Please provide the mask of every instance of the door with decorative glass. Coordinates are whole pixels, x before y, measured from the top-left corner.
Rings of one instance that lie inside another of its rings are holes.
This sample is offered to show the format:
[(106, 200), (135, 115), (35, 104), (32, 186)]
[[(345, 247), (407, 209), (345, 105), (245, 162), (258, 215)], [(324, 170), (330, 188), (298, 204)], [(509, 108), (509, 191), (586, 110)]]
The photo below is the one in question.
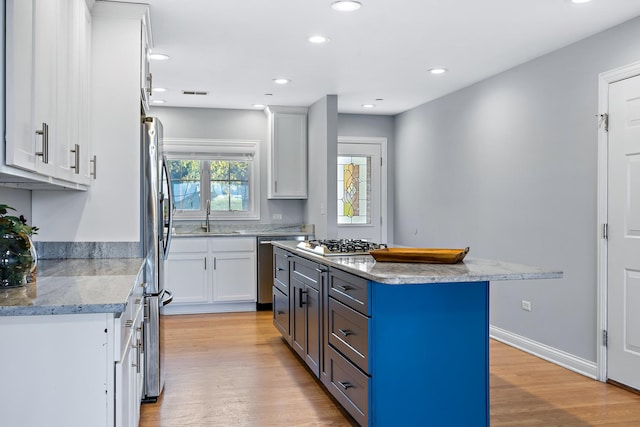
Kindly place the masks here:
[(348, 239), (364, 239), (378, 243), (386, 243), (386, 229), (383, 225), (383, 195), (387, 193), (383, 190), (386, 183), (383, 172), (383, 144), (379, 142), (370, 142), (365, 140), (356, 142), (352, 141), (338, 142), (337, 192), (337, 211), (338, 237)]

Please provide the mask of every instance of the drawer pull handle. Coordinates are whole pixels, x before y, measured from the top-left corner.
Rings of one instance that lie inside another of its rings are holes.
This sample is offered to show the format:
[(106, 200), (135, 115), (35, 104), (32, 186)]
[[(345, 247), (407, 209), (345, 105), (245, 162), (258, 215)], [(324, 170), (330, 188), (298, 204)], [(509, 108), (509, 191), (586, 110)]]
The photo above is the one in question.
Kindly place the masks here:
[(132, 321), (134, 320), (126, 320), (125, 322), (125, 326), (128, 327), (132, 327), (134, 322)]
[(349, 290), (354, 289), (350, 286), (347, 286), (335, 285), (335, 289), (336, 288), (344, 292), (348, 292)]
[(325, 273), (329, 270), (321, 268), (316, 268), (315, 270), (320, 273)]
[(307, 305), (307, 301), (304, 301), (302, 296), (307, 294), (307, 291), (303, 291), (303, 289), (302, 288), (298, 288), (299, 294), (299, 307), (302, 308), (306, 303)]
[(70, 169), (74, 169), (75, 170), (75, 174), (79, 174), (80, 172), (80, 148), (79, 144), (75, 144), (73, 149), (69, 151), (74, 154), (74, 160), (75, 164), (70, 166)]
[(286, 271), (286, 269), (281, 267), (277, 267), (276, 270), (277, 271)]
[(345, 390), (355, 387), (349, 382), (342, 382), (338, 381), (338, 384)]
[(342, 335), (346, 337), (354, 334), (353, 332), (347, 329), (338, 329), (338, 330)]
[(285, 312), (280, 310), (278, 310), (277, 313), (278, 315), (282, 315), (286, 313)]
[(48, 139), (49, 135), (49, 127), (47, 123), (43, 122), (42, 125), (42, 130), (36, 130), (35, 133), (42, 136), (42, 151), (34, 153), (36, 154), (34, 155), (42, 157), (42, 162), (48, 165), (49, 161), (49, 143)]

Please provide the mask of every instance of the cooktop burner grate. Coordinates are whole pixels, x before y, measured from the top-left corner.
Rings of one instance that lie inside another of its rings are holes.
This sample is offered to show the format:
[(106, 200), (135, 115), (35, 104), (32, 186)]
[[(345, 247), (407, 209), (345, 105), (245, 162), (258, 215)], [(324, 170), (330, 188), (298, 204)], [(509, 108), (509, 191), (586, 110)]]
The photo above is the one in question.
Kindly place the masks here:
[(387, 244), (379, 244), (360, 239), (323, 239), (319, 240), (313, 240), (300, 242), (297, 247), (301, 249), (325, 256), (365, 255), (369, 253), (369, 251), (382, 248), (386, 248)]

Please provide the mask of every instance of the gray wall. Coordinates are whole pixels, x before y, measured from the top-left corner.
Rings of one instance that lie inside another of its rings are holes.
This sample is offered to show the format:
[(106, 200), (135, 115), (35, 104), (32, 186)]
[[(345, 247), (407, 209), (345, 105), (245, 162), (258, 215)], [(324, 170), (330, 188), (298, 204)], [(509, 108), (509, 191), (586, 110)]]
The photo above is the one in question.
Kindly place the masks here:
[[(150, 115), (159, 117), (163, 124), (166, 138), (179, 138), (257, 140), (261, 141), (260, 148), (260, 187), (261, 191), (260, 210), (260, 223), (274, 223), (291, 224), (304, 223), (304, 201), (298, 200), (267, 200), (268, 133), (268, 125), (266, 113), (260, 110), (209, 109), (197, 108), (157, 107), (151, 109)], [(273, 214), (282, 214), (282, 220), (272, 220)]]
[[(640, 19), (633, 20), (449, 95), (396, 116), (396, 160), (395, 231), (396, 243), (413, 246), (471, 247), (470, 255), (564, 269), (565, 278), (556, 280), (493, 283), (491, 289), (491, 324), (591, 361), (596, 361), (596, 266), (597, 258), (596, 187), (598, 74), (607, 70), (640, 60)], [(532, 312), (520, 310), (521, 299), (532, 301)]]
[(388, 226), (388, 234), (386, 243), (394, 243), (394, 232), (393, 228), (394, 220), (394, 188), (395, 184), (394, 179), (394, 161), (395, 157), (394, 153), (395, 147), (394, 139), (395, 127), (395, 116), (373, 115), (345, 114), (338, 114), (338, 137), (348, 136), (351, 137), (382, 137), (387, 138), (387, 199), (388, 201), (387, 212), (382, 215), (386, 219)]
[(38, 225), (36, 224), (32, 224), (32, 214), (31, 195), (31, 191), (27, 190), (22, 190), (10, 188), (0, 187), (0, 204), (6, 204), (16, 209), (15, 215), (24, 215), (30, 225)]
[(308, 223), (315, 224), (315, 234), (317, 239), (337, 238), (337, 132), (338, 120), (336, 95), (327, 95), (309, 107), (308, 120), (308, 174), (309, 178), (308, 191), (308, 198), (306, 203), (305, 214)]

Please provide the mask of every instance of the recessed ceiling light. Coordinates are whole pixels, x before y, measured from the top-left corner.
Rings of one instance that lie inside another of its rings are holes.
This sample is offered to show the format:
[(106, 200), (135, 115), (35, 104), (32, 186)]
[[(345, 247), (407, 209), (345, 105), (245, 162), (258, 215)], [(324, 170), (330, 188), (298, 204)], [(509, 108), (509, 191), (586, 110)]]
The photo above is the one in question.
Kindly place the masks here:
[(374, 108), (375, 106), (375, 104), (362, 104), (361, 106), (364, 108)]
[(153, 53), (149, 55), (149, 58), (153, 60), (167, 60), (171, 57), (165, 54)]
[(291, 80), (284, 78), (277, 78), (273, 79), (273, 82), (277, 84), (282, 85), (288, 84)]
[(166, 88), (156, 87), (157, 88), (153, 88), (153, 92), (166, 92), (167, 90)]
[(362, 6), (361, 2), (353, 0), (339, 0), (332, 3), (331, 7), (336, 11), (349, 12), (357, 10)]
[(431, 74), (443, 74), (447, 72), (448, 70), (445, 68), (432, 68), (428, 70)]
[(308, 39), (309, 42), (315, 44), (323, 44), (328, 42), (330, 40), (326, 37), (321, 35), (312, 35), (314, 36), (310, 36)]
[(162, 100), (159, 99), (155, 100), (150, 101), (155, 104), (162, 104), (166, 103), (166, 100)]
[(576, 4), (581, 4), (590, 2), (592, 0), (571, 0), (571, 3)]
[(253, 104), (252, 106), (255, 108), (265, 108), (265, 105), (263, 104)]

